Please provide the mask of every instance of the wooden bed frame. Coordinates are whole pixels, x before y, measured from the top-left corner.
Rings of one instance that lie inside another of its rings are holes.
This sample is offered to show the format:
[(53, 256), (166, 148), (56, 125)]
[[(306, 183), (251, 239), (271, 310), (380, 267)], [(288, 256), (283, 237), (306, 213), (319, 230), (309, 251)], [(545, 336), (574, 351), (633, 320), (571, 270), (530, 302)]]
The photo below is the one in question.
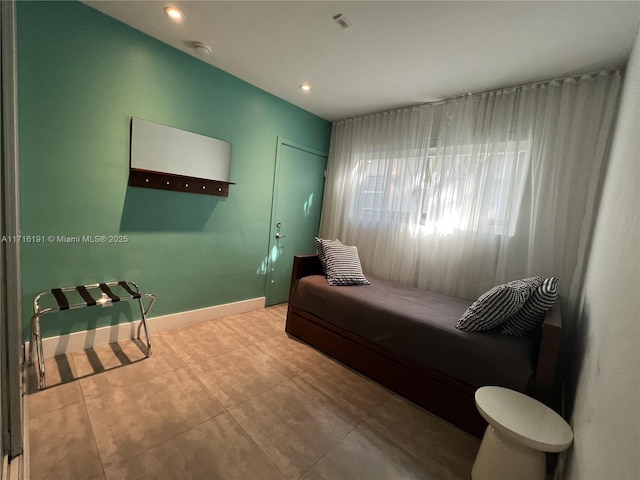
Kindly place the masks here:
[[(487, 424), (477, 411), (474, 398), (476, 387), (462, 382), (435, 370), (425, 367), (384, 349), (348, 331), (334, 325), (314, 315), (293, 306), (291, 299), (291, 292), (297, 280), (308, 275), (323, 274), (317, 255), (295, 256), (293, 267), (286, 325), (286, 332), (418, 404), (476, 436), (481, 437)], [(552, 392), (556, 362), (559, 347), (561, 324), (559, 309), (554, 307), (547, 313), (540, 338), (540, 348), (535, 371), (528, 394), (548, 404), (552, 402)]]

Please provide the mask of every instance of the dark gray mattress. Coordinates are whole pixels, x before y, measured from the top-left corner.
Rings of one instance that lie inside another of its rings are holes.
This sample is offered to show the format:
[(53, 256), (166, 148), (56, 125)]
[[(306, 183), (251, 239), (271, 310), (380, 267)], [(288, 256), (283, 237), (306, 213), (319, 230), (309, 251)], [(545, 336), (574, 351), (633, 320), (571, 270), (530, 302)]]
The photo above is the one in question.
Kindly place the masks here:
[(465, 332), (455, 328), (456, 322), (469, 306), (470, 302), (368, 276), (371, 285), (361, 286), (328, 286), (325, 276), (315, 275), (302, 278), (296, 284), (291, 300), (294, 306), (359, 336), (387, 350), (476, 387), (487, 385), (498, 385), (526, 392), (532, 379), (537, 340), (509, 336), (488, 332)]

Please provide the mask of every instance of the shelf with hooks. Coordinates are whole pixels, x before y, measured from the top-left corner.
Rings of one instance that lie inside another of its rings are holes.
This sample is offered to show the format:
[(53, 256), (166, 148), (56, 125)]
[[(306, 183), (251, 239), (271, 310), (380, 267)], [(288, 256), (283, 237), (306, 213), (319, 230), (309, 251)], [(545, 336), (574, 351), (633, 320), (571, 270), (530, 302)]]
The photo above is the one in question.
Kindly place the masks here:
[(229, 185), (233, 185), (236, 183), (184, 176), (174, 174), (137, 169), (130, 169), (129, 185), (138, 187), (159, 189), (202, 194), (228, 197), (229, 193)]

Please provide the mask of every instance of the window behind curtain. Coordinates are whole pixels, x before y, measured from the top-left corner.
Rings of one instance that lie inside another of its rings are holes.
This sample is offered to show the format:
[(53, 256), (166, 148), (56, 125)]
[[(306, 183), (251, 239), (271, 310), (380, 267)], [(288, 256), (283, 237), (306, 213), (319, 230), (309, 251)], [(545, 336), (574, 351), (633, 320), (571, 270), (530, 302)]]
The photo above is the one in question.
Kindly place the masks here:
[(530, 154), (530, 144), (528, 135), (519, 140), (491, 143), (450, 142), (444, 146), (435, 145), (421, 152), (416, 149), (395, 154), (390, 158), (382, 154), (371, 153), (359, 161), (354, 177), (359, 194), (351, 213), (352, 219), (358, 222), (382, 224), (403, 224), (407, 222), (412, 226), (419, 227), (426, 233), (451, 234), (457, 231), (482, 231), (507, 235), (514, 235)]

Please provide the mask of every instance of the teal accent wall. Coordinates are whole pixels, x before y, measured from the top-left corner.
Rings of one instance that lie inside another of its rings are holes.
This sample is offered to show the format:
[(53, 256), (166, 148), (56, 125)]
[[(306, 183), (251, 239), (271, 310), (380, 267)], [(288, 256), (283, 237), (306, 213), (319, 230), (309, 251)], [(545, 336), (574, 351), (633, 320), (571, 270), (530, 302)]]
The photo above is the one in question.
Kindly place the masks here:
[[(43, 236), (40, 242), (22, 243), (22, 285), (25, 332), (27, 339), (34, 295), (50, 288), (125, 279), (137, 282), (143, 290), (158, 295), (151, 317), (265, 296), (265, 278), (262, 264), (267, 254), (277, 139), (279, 135), (321, 150), (329, 150), (330, 123), (92, 9), (80, 2), (43, 2), (18, 2), (19, 122), (21, 227), (23, 234)], [(233, 144), (230, 197), (222, 197), (128, 187), (130, 117), (134, 116), (224, 140)], [(42, 321), (42, 336), (52, 336), (139, 319), (138, 307), (130, 301), (107, 309), (91, 308), (45, 315)], [(56, 237), (85, 235), (128, 236), (128, 243), (63, 243)]]

